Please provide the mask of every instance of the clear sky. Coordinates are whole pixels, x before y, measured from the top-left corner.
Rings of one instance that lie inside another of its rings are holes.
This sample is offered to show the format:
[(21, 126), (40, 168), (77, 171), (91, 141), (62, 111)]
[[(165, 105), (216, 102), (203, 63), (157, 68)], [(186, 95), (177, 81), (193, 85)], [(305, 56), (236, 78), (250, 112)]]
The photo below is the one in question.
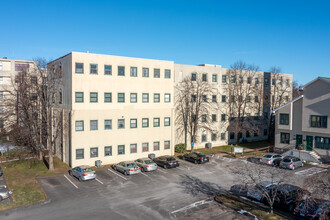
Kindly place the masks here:
[(134, 57), (167, 60), (171, 60), (181, 64), (199, 64), (204, 63), (221, 65), (227, 68), (236, 61), (242, 60), (250, 64), (258, 65), (262, 71), (267, 71), (273, 66), (281, 67), (283, 73), (293, 73), (295, 78), (300, 84), (304, 84), (319, 76), (325, 76), (330, 77), (330, 1), (278, 0), (264, 0), (260, 1), (244, 0), (240, 1), (228, 0), (224, 1), (194, 0), (150, 0), (82, 1), (60, 0), (52, 1), (44, 0), (18, 1), (12, 0), (8, 1), (0, 0), (0, 57), (6, 56), (13, 59), (31, 59), (35, 57), (44, 57), (48, 59), (55, 59), (72, 51), (96, 53)]

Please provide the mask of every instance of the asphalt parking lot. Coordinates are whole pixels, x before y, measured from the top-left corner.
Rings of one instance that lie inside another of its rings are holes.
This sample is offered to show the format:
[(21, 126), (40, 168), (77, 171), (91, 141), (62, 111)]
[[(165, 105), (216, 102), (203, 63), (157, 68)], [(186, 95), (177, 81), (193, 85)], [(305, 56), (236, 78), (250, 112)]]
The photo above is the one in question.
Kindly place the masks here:
[[(227, 158), (215, 156), (211, 158), (210, 162), (205, 164), (195, 164), (185, 161), (179, 159), (180, 167), (169, 169), (164, 169), (160, 167), (156, 171), (137, 174), (137, 175), (126, 176), (110, 168), (97, 169), (97, 179), (84, 182), (80, 182), (75, 178), (67, 174), (38, 179), (38, 181), (47, 193), (48, 199), (45, 203), (29, 207), (6, 211), (0, 213), (0, 219), (23, 219), (27, 220), (44, 219), (83, 219), (87, 218), (96, 219), (184, 219), (188, 216), (193, 216), (198, 219), (199, 212), (203, 219), (212, 219), (212, 215), (207, 216), (207, 213), (213, 213), (212, 209), (216, 210), (219, 215), (228, 216), (223, 219), (246, 219), (246, 216), (241, 216), (223, 207), (219, 208), (213, 200), (214, 196), (218, 195), (229, 190), (232, 185), (237, 184), (237, 181), (229, 168), (242, 163), (247, 163), (257, 166), (262, 166), (262, 165), (251, 163), (245, 160)], [(309, 170), (315, 168), (306, 166), (295, 171), (287, 170), (282, 170), (290, 175), (295, 177), (295, 184), (305, 177), (306, 172), (311, 175), (322, 170)], [(266, 166), (263, 166), (265, 169), (278, 169)], [(291, 175), (295, 173), (298, 175)]]

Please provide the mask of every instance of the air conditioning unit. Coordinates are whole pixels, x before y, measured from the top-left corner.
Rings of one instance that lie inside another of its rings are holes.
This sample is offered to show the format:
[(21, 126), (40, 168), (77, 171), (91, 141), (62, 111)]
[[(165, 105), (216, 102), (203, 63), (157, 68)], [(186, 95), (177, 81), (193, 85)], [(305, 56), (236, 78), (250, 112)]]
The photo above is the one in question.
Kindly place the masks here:
[(205, 148), (210, 149), (212, 149), (212, 143), (209, 142), (205, 144)]

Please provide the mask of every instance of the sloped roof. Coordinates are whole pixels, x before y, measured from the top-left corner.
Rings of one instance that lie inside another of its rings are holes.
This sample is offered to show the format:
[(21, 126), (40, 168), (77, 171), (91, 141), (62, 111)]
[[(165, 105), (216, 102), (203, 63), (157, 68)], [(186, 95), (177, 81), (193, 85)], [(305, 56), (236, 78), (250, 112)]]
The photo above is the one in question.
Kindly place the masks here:
[(317, 78), (303, 86), (304, 89), (306, 87), (318, 80), (321, 80), (329, 84), (330, 84), (330, 78), (326, 77), (319, 77)]
[(274, 113), (280, 109), (284, 107), (289, 104), (299, 100), (304, 97), (303, 96), (303, 95), (300, 96), (292, 100), (277, 108), (272, 111)]

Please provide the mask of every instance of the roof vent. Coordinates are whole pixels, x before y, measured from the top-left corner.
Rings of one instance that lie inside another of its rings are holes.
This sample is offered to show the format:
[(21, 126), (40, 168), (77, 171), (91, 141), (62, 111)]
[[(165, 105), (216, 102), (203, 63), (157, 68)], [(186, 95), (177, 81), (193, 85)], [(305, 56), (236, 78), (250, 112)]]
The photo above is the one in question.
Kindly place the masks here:
[(91, 53), (88, 51), (86, 51), (86, 53)]

